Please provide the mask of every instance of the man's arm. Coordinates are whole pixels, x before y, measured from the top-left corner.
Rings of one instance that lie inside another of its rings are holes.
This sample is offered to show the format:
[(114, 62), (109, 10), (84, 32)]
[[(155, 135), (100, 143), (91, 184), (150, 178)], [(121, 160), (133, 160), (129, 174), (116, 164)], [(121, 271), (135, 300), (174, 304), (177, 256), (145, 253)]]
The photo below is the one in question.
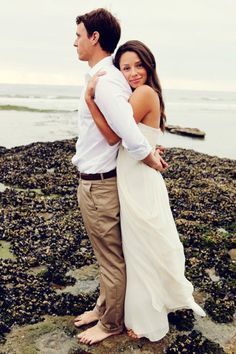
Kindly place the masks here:
[(133, 113), (131, 105), (127, 102), (127, 94), (122, 91), (120, 84), (110, 79), (106, 76), (99, 78), (96, 88), (95, 97), (95, 102), (106, 119), (107, 122), (111, 128), (118, 136), (122, 138), (122, 142), (134, 159), (141, 160), (148, 156), (152, 149), (146, 138), (144, 136), (139, 129), (133, 117)]
[(128, 102), (125, 93), (122, 93), (122, 89), (114, 82), (108, 80), (110, 79), (103, 80), (100, 78), (97, 84), (96, 90), (95, 101), (105, 118), (111, 128), (118, 136), (122, 138), (122, 142), (133, 158), (142, 161), (149, 166), (160, 171), (164, 171), (168, 167), (167, 163), (163, 160), (159, 154), (155, 153), (155, 156), (152, 152), (152, 148), (144, 136), (139, 129), (134, 119), (132, 107)]

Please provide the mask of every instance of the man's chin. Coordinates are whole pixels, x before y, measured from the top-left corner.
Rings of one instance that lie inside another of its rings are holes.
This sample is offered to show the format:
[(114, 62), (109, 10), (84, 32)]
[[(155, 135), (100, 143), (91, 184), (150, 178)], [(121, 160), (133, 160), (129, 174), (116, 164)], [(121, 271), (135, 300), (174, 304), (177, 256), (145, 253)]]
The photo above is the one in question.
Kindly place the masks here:
[(78, 59), (81, 61), (86, 61), (88, 60), (84, 57), (80, 55), (78, 55)]

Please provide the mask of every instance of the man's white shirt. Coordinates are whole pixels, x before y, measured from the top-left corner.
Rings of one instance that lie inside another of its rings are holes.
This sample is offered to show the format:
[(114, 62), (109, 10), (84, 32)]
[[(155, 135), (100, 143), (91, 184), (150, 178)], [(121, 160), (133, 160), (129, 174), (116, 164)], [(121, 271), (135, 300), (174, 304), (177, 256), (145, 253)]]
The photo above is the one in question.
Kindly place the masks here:
[[(121, 137), (123, 146), (128, 150), (132, 157), (138, 160), (142, 160), (150, 153), (152, 149), (150, 145), (139, 129), (133, 117), (133, 112), (128, 100), (132, 92), (128, 84), (123, 75), (113, 64), (111, 55), (103, 59), (92, 68), (86, 76), (87, 81), (100, 70), (103, 70), (107, 73), (99, 78), (95, 90), (95, 102), (103, 114), (109, 125), (116, 134)], [(85, 101), (84, 95), (86, 88), (86, 84), (81, 93), (79, 108), (79, 118), (78, 122), (79, 138), (76, 144), (76, 153), (72, 159), (72, 163), (77, 167), (80, 172), (87, 173), (103, 173), (112, 170), (116, 167), (116, 160), (119, 147), (119, 142), (111, 147), (106, 140), (97, 127), (89, 110)]]

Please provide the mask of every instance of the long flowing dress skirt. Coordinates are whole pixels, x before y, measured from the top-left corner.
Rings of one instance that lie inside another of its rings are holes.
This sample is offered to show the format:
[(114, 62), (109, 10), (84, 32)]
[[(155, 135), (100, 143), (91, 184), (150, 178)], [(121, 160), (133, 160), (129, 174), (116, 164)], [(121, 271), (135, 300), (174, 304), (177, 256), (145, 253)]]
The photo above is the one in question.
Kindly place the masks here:
[[(125, 301), (125, 324), (127, 328), (131, 329), (140, 337), (145, 337), (152, 341), (161, 340), (169, 330), (168, 313), (175, 310), (187, 308), (192, 310), (200, 316), (205, 316), (205, 311), (193, 300), (193, 286), (185, 276), (185, 259), (183, 247), (179, 237), (170, 207), (167, 189), (161, 173), (151, 168), (139, 161), (134, 160), (122, 146), (118, 153), (117, 178), (121, 212), (121, 218), (122, 240), (127, 272), (127, 285)], [(159, 130), (139, 123), (139, 127), (150, 143), (154, 148), (157, 142)]]

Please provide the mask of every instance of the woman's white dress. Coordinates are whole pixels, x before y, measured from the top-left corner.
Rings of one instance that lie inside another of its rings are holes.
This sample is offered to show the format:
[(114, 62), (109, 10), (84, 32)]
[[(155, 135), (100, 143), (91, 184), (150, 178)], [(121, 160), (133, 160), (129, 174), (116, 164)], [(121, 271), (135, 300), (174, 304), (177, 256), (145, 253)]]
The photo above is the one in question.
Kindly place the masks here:
[[(185, 258), (182, 244), (177, 231), (170, 207), (167, 189), (161, 173), (130, 157), (126, 149), (121, 147), (118, 154), (117, 179), (121, 212), (121, 223), (123, 247), (127, 270), (127, 285), (125, 301), (125, 324), (127, 328), (131, 329), (140, 337), (145, 337), (152, 341), (157, 341), (164, 337), (169, 329), (167, 314), (178, 309), (189, 308), (199, 315), (204, 316), (204, 312), (194, 300), (193, 295), (193, 285), (185, 278)], [(139, 127), (151, 145), (155, 148), (160, 130), (140, 123)]]

